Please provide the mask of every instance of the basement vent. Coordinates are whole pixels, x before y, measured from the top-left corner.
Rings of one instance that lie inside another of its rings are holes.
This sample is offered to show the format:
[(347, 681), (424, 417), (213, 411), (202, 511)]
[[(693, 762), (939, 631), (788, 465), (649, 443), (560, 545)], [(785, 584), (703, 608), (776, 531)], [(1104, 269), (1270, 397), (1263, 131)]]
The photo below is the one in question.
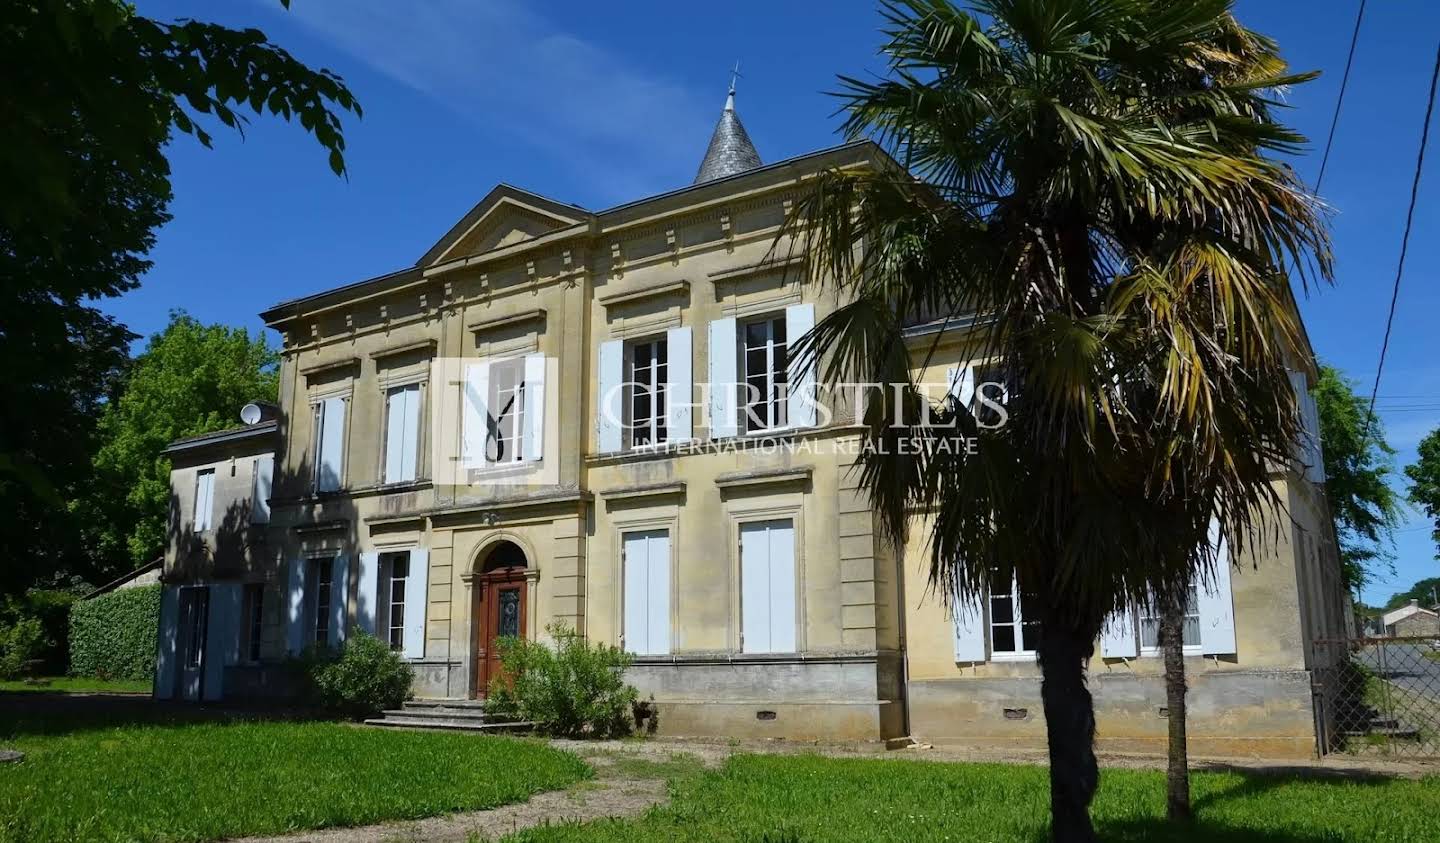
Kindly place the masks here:
[(1160, 707), (1157, 709), (1157, 713), (1160, 718), (1168, 718), (1168, 707)]
[(1009, 720), (1023, 720), (1028, 719), (1028, 708), (1004, 708), (1003, 713), (1004, 719)]
[(777, 717), (776, 711), (766, 710), (761, 710), (756, 712), (756, 719), (760, 721), (775, 721)]

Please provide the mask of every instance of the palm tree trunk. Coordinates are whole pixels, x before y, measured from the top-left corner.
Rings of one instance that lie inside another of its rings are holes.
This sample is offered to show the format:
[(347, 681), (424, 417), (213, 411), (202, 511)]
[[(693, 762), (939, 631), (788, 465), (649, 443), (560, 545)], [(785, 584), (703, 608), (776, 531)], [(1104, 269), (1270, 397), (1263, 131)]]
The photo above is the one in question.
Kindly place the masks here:
[(1191, 812), (1186, 725), (1186, 683), (1183, 648), (1183, 630), (1186, 592), (1182, 590), (1181, 594), (1165, 600), (1161, 612), (1159, 634), (1164, 660), (1168, 723), (1167, 816), (1172, 821), (1189, 820)]
[(1095, 724), (1092, 697), (1086, 685), (1086, 662), (1093, 654), (1095, 634), (1055, 620), (1056, 612), (1051, 611), (1041, 625), (1038, 657), (1042, 674), (1042, 698), (1047, 728), (1051, 795), (1052, 839), (1058, 843), (1086, 843), (1096, 840), (1088, 809), (1098, 786), (1098, 766), (1094, 751)]

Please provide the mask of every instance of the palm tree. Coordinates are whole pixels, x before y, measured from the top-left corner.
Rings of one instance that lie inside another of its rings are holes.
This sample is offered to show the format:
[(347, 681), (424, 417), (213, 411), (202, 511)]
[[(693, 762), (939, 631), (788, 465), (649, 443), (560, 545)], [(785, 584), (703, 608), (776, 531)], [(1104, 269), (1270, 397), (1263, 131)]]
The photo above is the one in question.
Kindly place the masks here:
[[(976, 0), (964, 11), (945, 0), (896, 0), (885, 5), (889, 77), (872, 82), (842, 77), (846, 136), (874, 139), (904, 167), (825, 172), (808, 184), (785, 230), (806, 254), (806, 282), (837, 288), (844, 303), (799, 342), (796, 355), (823, 360), (824, 380), (899, 384), (869, 396), (860, 469), (878, 516), (894, 541), (903, 541), (915, 511), (929, 512), (930, 584), (948, 600), (977, 600), (992, 579), (1017, 578), (1026, 616), (1040, 620), (1038, 652), (1050, 755), (1052, 834), (1056, 840), (1093, 840), (1088, 808), (1098, 783), (1093, 706), (1084, 671), (1103, 621), (1111, 611), (1185, 591), (1193, 578), (1210, 576), (1217, 554), (1207, 538), (1212, 518), (1220, 523), (1233, 551), (1279, 536), (1269, 469), (1287, 459), (1299, 426), (1286, 368), (1303, 349), (1285, 272), (1288, 264), (1303, 284), (1330, 277), (1329, 244), (1317, 203), (1273, 153), (1294, 151), (1304, 139), (1275, 120), (1268, 92), (1309, 77), (1287, 75), (1277, 56), (1238, 84), (1215, 72), (1241, 44), (1274, 58), (1273, 44), (1235, 23), (1228, 0)], [(963, 334), (987, 375), (1008, 390), (1007, 423), (997, 427), (915, 382), (906, 328), (924, 320)], [(977, 448), (955, 447), (957, 436), (978, 440)]]

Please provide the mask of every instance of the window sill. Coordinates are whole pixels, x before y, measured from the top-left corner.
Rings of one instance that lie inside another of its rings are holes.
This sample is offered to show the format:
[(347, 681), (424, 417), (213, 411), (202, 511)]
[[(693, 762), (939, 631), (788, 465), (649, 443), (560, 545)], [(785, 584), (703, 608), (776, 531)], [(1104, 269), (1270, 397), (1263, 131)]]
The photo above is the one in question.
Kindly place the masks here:
[(994, 662), (1032, 662), (1036, 660), (1036, 651), (1026, 651), (1008, 652), (991, 653), (989, 661)]

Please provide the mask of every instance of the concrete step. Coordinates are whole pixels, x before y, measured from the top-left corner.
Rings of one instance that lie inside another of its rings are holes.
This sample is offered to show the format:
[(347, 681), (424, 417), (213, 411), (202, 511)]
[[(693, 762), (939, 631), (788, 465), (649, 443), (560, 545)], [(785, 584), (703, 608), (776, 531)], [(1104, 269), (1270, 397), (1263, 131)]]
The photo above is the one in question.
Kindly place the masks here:
[(388, 728), (430, 729), (500, 733), (528, 732), (532, 730), (535, 724), (531, 722), (485, 722), (481, 719), (469, 718), (421, 717), (406, 716), (402, 713), (394, 715), (388, 714), (384, 717), (364, 720), (365, 725)]
[(486, 716), (483, 711), (475, 710), (432, 708), (423, 708), (413, 709), (408, 707), (400, 710), (386, 710), (382, 712), (382, 716), (429, 720), (448, 720), (485, 722)]
[(451, 709), (456, 710), (484, 710), (485, 700), (478, 700), (458, 698), (456, 699), (414, 699), (405, 701), (402, 707), (407, 710)]

